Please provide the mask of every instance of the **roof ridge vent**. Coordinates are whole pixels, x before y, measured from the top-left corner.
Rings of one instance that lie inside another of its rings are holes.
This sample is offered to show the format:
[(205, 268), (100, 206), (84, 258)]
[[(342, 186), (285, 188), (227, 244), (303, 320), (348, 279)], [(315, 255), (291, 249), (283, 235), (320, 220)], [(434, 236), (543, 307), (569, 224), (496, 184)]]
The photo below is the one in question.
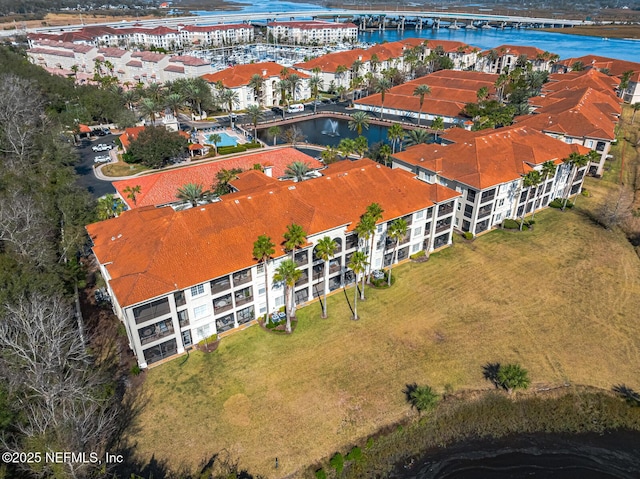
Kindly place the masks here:
[(238, 204), (241, 202), (237, 199), (236, 199), (233, 201), (237, 204)]
[(296, 189), (295, 185), (292, 185), (287, 188), (290, 190), (294, 190)]

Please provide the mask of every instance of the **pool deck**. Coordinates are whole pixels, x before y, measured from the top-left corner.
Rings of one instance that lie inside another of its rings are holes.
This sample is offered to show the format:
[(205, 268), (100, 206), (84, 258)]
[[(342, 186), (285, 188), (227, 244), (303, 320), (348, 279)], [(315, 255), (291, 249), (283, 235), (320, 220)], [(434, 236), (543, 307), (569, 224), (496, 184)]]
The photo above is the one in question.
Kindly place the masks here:
[[(193, 141), (202, 145), (208, 144), (210, 145), (211, 143), (208, 139), (209, 135), (216, 133), (224, 133), (230, 137), (236, 140), (236, 144), (241, 144), (249, 142), (245, 137), (242, 131), (236, 129), (235, 131), (230, 128), (209, 128), (202, 130), (198, 130), (197, 133), (192, 134), (192, 141)], [(220, 146), (225, 146), (223, 145), (217, 145)]]

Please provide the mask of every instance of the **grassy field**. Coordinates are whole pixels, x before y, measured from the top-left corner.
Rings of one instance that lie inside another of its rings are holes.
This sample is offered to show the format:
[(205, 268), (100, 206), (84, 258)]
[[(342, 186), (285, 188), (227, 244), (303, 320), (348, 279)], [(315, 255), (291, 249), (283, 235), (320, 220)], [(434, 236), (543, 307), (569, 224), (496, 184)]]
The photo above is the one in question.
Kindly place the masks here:
[(104, 176), (117, 178), (120, 177), (131, 176), (144, 171), (148, 171), (150, 169), (141, 164), (129, 164), (120, 160), (115, 163), (110, 163), (102, 167), (102, 172)]
[[(413, 413), (405, 402), (402, 391), (407, 383), (429, 384), (440, 392), (446, 390), (491, 389), (481, 376), (483, 363), (518, 361), (529, 370), (533, 388), (569, 383), (609, 388), (620, 382), (639, 389), (637, 366), (640, 361), (639, 311), (640, 307), (640, 261), (622, 234), (605, 230), (591, 223), (581, 212), (550, 210), (537, 214), (535, 229), (524, 233), (497, 230), (470, 242), (457, 241), (452, 247), (432, 256), (428, 263), (409, 263), (393, 269), (398, 279), (392, 290), (367, 290), (368, 301), (359, 304), (360, 321), (353, 322), (343, 293), (329, 298), (329, 320), (320, 319), (320, 306), (315, 303), (299, 311), (299, 326), (291, 337), (268, 334), (257, 326), (223, 339), (217, 351), (209, 355), (197, 352), (148, 371), (141, 399), (147, 405), (139, 418), (135, 440), (141, 458), (167, 459), (171, 465), (194, 464), (224, 448), (239, 459), (241, 466), (267, 477), (283, 477)], [(593, 196), (579, 198), (577, 208), (593, 208), (607, 189), (607, 183), (593, 181), (587, 185)], [(273, 469), (275, 456), (279, 458), (279, 471)]]

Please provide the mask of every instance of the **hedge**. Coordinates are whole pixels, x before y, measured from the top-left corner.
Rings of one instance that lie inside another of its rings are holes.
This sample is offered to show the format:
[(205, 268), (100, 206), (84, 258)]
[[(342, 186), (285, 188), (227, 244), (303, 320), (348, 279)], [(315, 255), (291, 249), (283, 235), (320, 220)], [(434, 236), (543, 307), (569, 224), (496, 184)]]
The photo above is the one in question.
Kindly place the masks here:
[(222, 146), (218, 148), (218, 152), (220, 155), (233, 153), (244, 152), (249, 149), (253, 149), (260, 148), (262, 144), (255, 142), (250, 143), (242, 144), (235, 146)]
[(519, 225), (520, 226), (518, 222), (512, 219), (505, 219), (503, 223), (503, 228), (508, 229), (519, 229)]

